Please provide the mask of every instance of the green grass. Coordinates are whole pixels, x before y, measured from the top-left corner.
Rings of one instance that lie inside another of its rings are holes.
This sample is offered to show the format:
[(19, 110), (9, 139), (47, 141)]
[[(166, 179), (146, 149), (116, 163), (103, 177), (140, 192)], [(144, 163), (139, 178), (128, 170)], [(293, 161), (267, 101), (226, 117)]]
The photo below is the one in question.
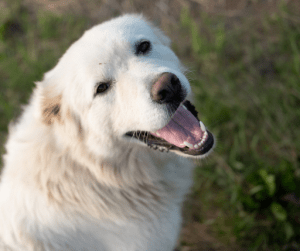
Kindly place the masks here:
[[(221, 17), (210, 18), (204, 12), (201, 16), (201, 24), (193, 19), (188, 11), (182, 9), (180, 23), (182, 27), (176, 29), (185, 40), (185, 45), (174, 44), (174, 49), (181, 58), (185, 58), (191, 71), (189, 75), (202, 121), (216, 136), (218, 143), (214, 154), (209, 158), (201, 162), (201, 166), (195, 170), (195, 184), (192, 195), (193, 205), (199, 205), (200, 210), (191, 208), (187, 211), (193, 214), (193, 220), (208, 224), (218, 239), (230, 246), (237, 245), (244, 246), (248, 250), (300, 250), (300, 208), (293, 196), (300, 197), (300, 27), (300, 21), (293, 9), (283, 5), (278, 10), (259, 19), (241, 19), (237, 28), (226, 28), (226, 21)], [(69, 15), (60, 16), (44, 12), (33, 15), (17, 1), (11, 4), (9, 10), (0, 14), (0, 149), (3, 154), (8, 123), (20, 113), (20, 105), (27, 102), (35, 81), (41, 80), (43, 74), (54, 66), (59, 58), (72, 42), (79, 37), (89, 25), (89, 18)]]
[[(219, 210), (219, 217), (215, 217), (212, 226), (222, 240), (228, 243), (234, 238), (251, 250), (281, 250), (288, 247), (300, 248), (300, 222), (299, 205), (293, 200), (286, 201), (282, 199), (289, 194), (300, 198), (300, 94), (300, 20), (293, 21), (296, 15), (282, 5), (277, 12), (259, 20), (243, 19), (239, 29), (225, 30), (223, 18), (210, 20), (205, 17), (203, 22), (207, 25), (201, 29), (186, 10), (182, 10), (181, 21), (185, 34), (192, 44), (191, 56), (195, 61), (192, 85), (196, 94), (197, 106), (201, 114), (201, 119), (215, 134), (219, 143), (214, 156), (203, 166), (196, 170), (194, 194), (193, 198), (201, 204), (209, 203), (203, 206), (203, 211)], [(202, 211), (202, 221), (207, 220)]]

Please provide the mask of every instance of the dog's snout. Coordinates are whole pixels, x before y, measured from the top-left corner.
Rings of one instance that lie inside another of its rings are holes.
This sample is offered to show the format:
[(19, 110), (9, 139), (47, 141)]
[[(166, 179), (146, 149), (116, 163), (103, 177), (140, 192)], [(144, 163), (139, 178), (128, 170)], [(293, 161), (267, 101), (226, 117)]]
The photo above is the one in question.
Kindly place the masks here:
[(183, 91), (182, 88), (180, 81), (176, 75), (171, 73), (166, 72), (166, 73), (161, 74), (159, 77), (152, 86), (151, 92), (151, 96), (152, 100), (161, 104), (169, 103), (174, 102), (179, 103), (183, 101), (185, 96)]

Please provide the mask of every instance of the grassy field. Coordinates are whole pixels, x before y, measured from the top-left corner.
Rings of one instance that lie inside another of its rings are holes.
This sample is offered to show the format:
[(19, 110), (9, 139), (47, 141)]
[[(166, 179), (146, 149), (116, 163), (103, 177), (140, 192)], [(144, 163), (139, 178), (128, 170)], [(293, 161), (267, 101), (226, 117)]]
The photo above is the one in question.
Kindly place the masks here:
[[(188, 75), (192, 85), (201, 119), (215, 135), (218, 141), (218, 145), (213, 156), (201, 162), (195, 172), (195, 185), (184, 211), (185, 223), (179, 247), (182, 251), (211, 250), (300, 250), (300, 80), (300, 5), (298, 1), (281, 1), (271, 10), (259, 15), (241, 16), (229, 20), (226, 15), (218, 14), (211, 15), (204, 11), (195, 14), (189, 0), (177, 10), (176, 22), (164, 24), (167, 33), (174, 41), (173, 48), (179, 57), (183, 59), (190, 71)], [(26, 103), (34, 86), (34, 81), (40, 80), (45, 72), (55, 65), (58, 59), (73, 41), (96, 21), (87, 15), (59, 14), (42, 10), (36, 11), (19, 1), (6, 2), (0, 9), (0, 147), (3, 154), (8, 123), (20, 113), (20, 105)], [(111, 17), (119, 13), (111, 11)], [(256, 3), (260, 1), (248, 1)]]
[(217, 136), (219, 143), (216, 153), (206, 165), (196, 170), (196, 179), (193, 198), (202, 204), (202, 218), (207, 221), (207, 213), (217, 208), (217, 216), (208, 221), (220, 238), (226, 241), (235, 239), (251, 250), (299, 250), (300, 204), (300, 157), (299, 153), (300, 141), (300, 21), (295, 14), (284, 5), (280, 5), (276, 12), (259, 20), (241, 20), (243, 26), (238, 29), (226, 30), (222, 21), (208, 20), (209, 36), (201, 36), (196, 23), (189, 17), (187, 12), (182, 13), (182, 24), (188, 29), (192, 44), (192, 53), (197, 71), (192, 77), (199, 108), (203, 114), (203, 120), (213, 128), (212, 130)]

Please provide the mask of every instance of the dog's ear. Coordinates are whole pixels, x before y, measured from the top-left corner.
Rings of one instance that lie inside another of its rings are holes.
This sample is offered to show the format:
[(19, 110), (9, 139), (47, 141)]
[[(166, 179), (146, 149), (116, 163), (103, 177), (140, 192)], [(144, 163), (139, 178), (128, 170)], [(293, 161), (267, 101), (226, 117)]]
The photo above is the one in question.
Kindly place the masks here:
[(42, 110), (43, 122), (50, 125), (51, 124), (56, 120), (59, 121), (61, 121), (61, 96), (58, 96), (54, 97), (45, 97), (45, 98), (42, 104)]
[(56, 121), (60, 122), (61, 120), (61, 106), (62, 98), (61, 94), (58, 93), (48, 86), (43, 85), (43, 83), (37, 83), (38, 86), (39, 98), (40, 111), (42, 122), (48, 125), (52, 124)]

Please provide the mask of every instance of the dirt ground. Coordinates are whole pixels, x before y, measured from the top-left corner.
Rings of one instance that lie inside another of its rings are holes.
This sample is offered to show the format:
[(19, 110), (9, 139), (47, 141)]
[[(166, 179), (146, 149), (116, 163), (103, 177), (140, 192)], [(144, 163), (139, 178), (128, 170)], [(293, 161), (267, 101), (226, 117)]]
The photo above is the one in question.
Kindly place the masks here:
[[(259, 15), (263, 12), (270, 11), (277, 6), (278, 1), (274, 0), (258, 0), (254, 1), (248, 0), (150, 0), (104, 0), (100, 1), (94, 0), (23, 0), (23, 4), (33, 12), (31, 13), (36, 13), (41, 10), (46, 10), (65, 15), (69, 13), (75, 14), (79, 16), (88, 16), (91, 20), (91, 25), (98, 23), (124, 13), (142, 13), (165, 31), (170, 38), (177, 41), (176, 43), (180, 45), (180, 39), (176, 33), (177, 28), (179, 25), (179, 19), (182, 8), (185, 7), (189, 9), (194, 19), (197, 20), (202, 12), (206, 12), (210, 15), (222, 15), (226, 17), (226, 21), (228, 26), (236, 25), (241, 17), (248, 15), (252, 17)], [(180, 239), (178, 243), (177, 251), (225, 251), (242, 250), (231, 245), (227, 247), (215, 238), (211, 233), (208, 226), (189, 219), (189, 216), (185, 216), (184, 225)]]

